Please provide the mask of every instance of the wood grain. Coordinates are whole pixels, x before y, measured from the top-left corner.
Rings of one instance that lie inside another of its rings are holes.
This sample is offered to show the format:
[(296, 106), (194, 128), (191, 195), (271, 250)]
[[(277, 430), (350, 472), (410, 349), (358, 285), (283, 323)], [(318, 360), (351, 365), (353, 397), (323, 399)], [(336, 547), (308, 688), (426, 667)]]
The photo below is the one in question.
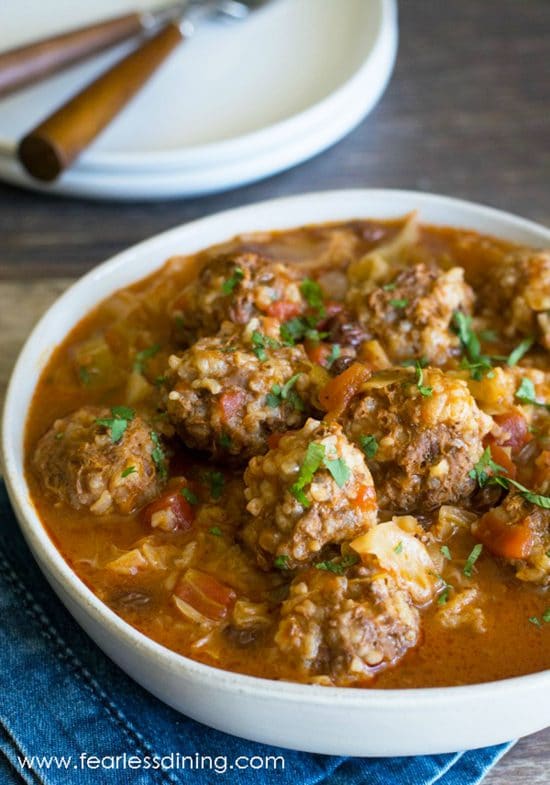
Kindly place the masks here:
[[(401, 43), (395, 75), (381, 104), (351, 135), (323, 155), (288, 172), (237, 191), (201, 199), (151, 204), (113, 205), (45, 197), (0, 185), (0, 304), (0, 397), (19, 347), (39, 315), (71, 278), (125, 247), (159, 231), (209, 213), (266, 198), (329, 188), (376, 186), (430, 190), (492, 204), (550, 225), (550, 76), (548, 54), (550, 31), (550, 2), (546, 0), (463, 0), (459, 3), (442, 3), (438, 0), (406, 0), (400, 4)], [(548, 785), (550, 761), (550, 729), (522, 740), (491, 771), (483, 785)]]

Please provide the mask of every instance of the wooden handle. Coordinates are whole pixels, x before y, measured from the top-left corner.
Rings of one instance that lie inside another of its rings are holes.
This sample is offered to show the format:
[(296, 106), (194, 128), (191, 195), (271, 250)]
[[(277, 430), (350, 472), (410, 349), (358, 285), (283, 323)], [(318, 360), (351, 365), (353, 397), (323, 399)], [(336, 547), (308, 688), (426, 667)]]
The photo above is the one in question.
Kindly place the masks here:
[(135, 35), (142, 31), (141, 17), (136, 12), (87, 27), (82, 28), (0, 54), (0, 97), (24, 86), (38, 81), (63, 68)]
[(86, 147), (110, 122), (154, 72), (168, 55), (184, 38), (177, 24), (170, 22), (158, 33), (116, 64), (66, 103), (23, 138), (18, 147), (18, 157), (29, 173), (36, 178), (45, 181), (53, 181), (69, 166)]

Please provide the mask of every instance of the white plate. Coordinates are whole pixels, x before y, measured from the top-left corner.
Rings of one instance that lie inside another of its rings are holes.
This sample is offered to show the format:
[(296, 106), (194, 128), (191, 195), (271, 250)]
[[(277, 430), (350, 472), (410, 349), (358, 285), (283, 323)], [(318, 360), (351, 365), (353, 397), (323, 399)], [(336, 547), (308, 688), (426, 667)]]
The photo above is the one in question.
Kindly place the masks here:
[[(272, 4), (253, 15), (247, 22), (228, 26), (211, 25), (200, 28), (195, 38), (179, 47), (143, 90), (57, 183), (42, 190), (101, 198), (154, 198), (202, 194), (239, 185), (282, 170), (321, 151), (350, 131), (378, 101), (391, 74), (397, 46), (396, 0), (273, 0)], [(17, 184), (38, 187), (13, 158), (16, 141), (35, 123), (113, 61), (127, 45), (0, 101), (0, 177)], [(2, 48), (22, 43), (20, 30), (25, 30), (25, 41), (58, 29), (58, 18), (68, 27), (126, 10), (134, 4), (126, 0), (98, 0), (92, 5), (59, 0), (48, 2), (31, 0), (13, 7), (2, 25)]]
[(148, 639), (104, 606), (70, 569), (45, 532), (30, 499), (23, 472), (23, 428), (36, 382), (52, 351), (88, 310), (111, 293), (155, 271), (170, 255), (191, 253), (239, 233), (291, 227), (318, 222), (366, 217), (393, 218), (418, 208), (424, 222), (465, 227), (525, 244), (550, 245), (550, 231), (534, 223), (489, 208), (439, 196), (399, 191), (358, 190), (314, 194), (258, 204), (226, 212), (176, 228), (127, 250), (92, 271), (70, 289), (50, 309), (35, 328), (20, 355), (9, 385), (3, 419), (3, 457), (8, 490), (26, 540), (49, 582), (76, 619), (104, 651), (140, 684), (171, 706), (212, 727), (261, 742), (321, 753), (375, 756), (434, 754), (495, 744), (536, 731), (550, 724), (550, 671), (485, 684), (447, 688), (396, 690), (330, 688), (273, 681), (226, 672), (189, 660)]

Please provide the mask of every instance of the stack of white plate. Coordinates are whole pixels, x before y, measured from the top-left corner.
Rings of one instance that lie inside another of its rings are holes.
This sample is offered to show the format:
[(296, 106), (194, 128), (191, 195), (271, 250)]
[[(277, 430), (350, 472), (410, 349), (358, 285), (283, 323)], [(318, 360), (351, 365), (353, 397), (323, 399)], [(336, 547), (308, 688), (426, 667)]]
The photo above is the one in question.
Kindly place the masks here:
[[(370, 111), (380, 97), (391, 74), (397, 46), (396, 0), (274, 0), (243, 23), (201, 26), (192, 40), (182, 43), (138, 95), (58, 182), (44, 187), (25, 174), (13, 155), (17, 141), (36, 123), (133, 46), (126, 44), (0, 101), (0, 178), (19, 185), (64, 194), (124, 200), (165, 198), (198, 195), (231, 188), (283, 170), (318, 153), (345, 135)], [(128, 0), (96, 0), (92, 3), (75, 3), (70, 0), (29, 0), (11, 5), (2, 22), (1, 48), (7, 49), (59, 31), (153, 4)]]

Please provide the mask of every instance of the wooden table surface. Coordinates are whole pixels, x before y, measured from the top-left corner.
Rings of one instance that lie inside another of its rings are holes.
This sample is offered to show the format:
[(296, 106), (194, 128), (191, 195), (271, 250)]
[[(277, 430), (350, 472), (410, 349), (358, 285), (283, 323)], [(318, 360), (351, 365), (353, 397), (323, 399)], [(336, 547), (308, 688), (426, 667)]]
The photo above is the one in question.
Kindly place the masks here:
[[(293, 193), (345, 187), (395, 187), (438, 192), (487, 203), (550, 225), (550, 0), (468, 0), (446, 4), (438, 0), (404, 0), (400, 5), (400, 49), (393, 79), (381, 103), (359, 127), (329, 151), (288, 172), (232, 192), (199, 199), (124, 205), (52, 198), (0, 185), (0, 396), (19, 347), (37, 317), (72, 279), (117, 251), (169, 227), (226, 208)], [(485, 780), (486, 785), (546, 785), (550, 780), (550, 730), (520, 741)]]

